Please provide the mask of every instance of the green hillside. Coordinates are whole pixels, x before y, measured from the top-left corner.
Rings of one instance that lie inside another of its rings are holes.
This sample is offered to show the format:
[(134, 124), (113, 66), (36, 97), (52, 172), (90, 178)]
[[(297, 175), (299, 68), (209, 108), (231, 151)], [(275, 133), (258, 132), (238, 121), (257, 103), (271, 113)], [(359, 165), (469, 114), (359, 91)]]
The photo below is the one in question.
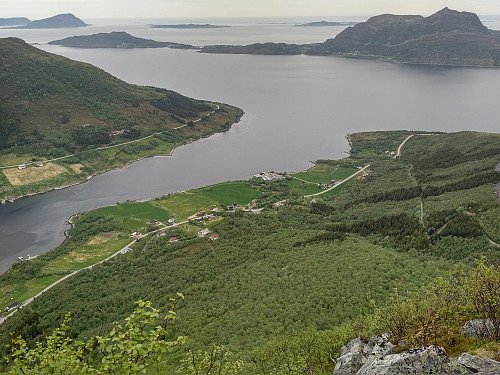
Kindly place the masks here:
[[(93, 66), (48, 53), (31, 46), (16, 38), (0, 39), (0, 139), (0, 168), (25, 164), (29, 165), (34, 161), (49, 161), (55, 159), (66, 171), (56, 178), (41, 175), (37, 177), (16, 176), (20, 179), (0, 178), (0, 198), (11, 198), (83, 180), (89, 175), (122, 166), (131, 161), (154, 154), (168, 154), (175, 145), (188, 142), (213, 133), (226, 130), (241, 117), (243, 111), (234, 107), (191, 99), (169, 90), (128, 84)], [(99, 152), (98, 147), (116, 146), (131, 141), (138, 141), (120, 148)]]
[[(499, 163), (500, 135), (468, 132), (449, 134), (436, 134), (401, 131), (351, 134), (352, 156), (341, 161), (321, 160), (312, 170), (300, 173), (299, 186), (292, 176), (268, 181), (261, 179), (194, 190), (192, 209), (211, 209), (224, 190), (235, 186), (235, 199), (253, 199), (252, 207), (265, 207), (261, 213), (221, 209), (217, 221), (187, 224), (171, 229), (167, 236), (150, 235), (133, 244), (133, 250), (77, 275), (58, 285), (10, 318), (1, 328), (2, 342), (8, 343), (8, 332), (15, 331), (31, 342), (41, 339), (59, 324), (68, 311), (73, 315), (69, 336), (81, 339), (110, 332), (113, 321), (123, 319), (131, 313), (136, 300), (151, 300), (156, 307), (166, 308), (170, 297), (181, 291), (186, 297), (176, 308), (178, 317), (168, 328), (169, 338), (187, 334), (189, 341), (165, 358), (163, 373), (172, 373), (189, 349), (210, 350), (213, 344), (223, 345), (246, 362), (248, 374), (281, 373), (276, 369), (286, 363), (309, 368), (311, 374), (328, 374), (333, 368), (329, 356), (337, 357), (340, 346), (354, 336), (393, 329), (383, 317), (394, 314), (408, 320), (398, 336), (416, 345), (438, 341), (452, 352), (481, 347), (480, 341), (461, 339), (459, 327), (466, 319), (482, 316), (463, 300), (466, 280), (452, 285), (461, 296), (436, 307), (430, 316), (419, 315), (419, 306), (427, 306), (439, 288), (421, 289), (439, 277), (446, 277), (456, 264), (463, 263), (463, 273), (469, 273), (481, 256), (489, 264), (499, 265), (499, 198), (494, 188), (500, 181)], [(78, 217), (65, 245), (33, 261), (20, 263), (0, 278), (2, 284), (7, 285), (13, 280), (46, 278), (58, 271), (47, 263), (76, 256), (79, 246), (93, 244), (104, 232), (124, 237), (133, 230), (148, 231), (147, 216), (164, 214), (165, 219), (176, 210), (185, 212), (190, 192), (145, 202), (89, 213)], [(364, 171), (333, 190), (311, 197), (302, 197), (300, 184), (314, 184), (321, 193), (332, 178), (343, 179), (359, 167), (369, 165)], [(196, 232), (206, 227), (220, 236), (216, 241), (198, 237)], [(418, 336), (418, 324), (435, 324), (428, 334)], [(305, 373), (300, 370), (281, 369), (283, 374)], [(170, 244), (169, 237), (175, 237), (180, 241)], [(440, 288), (452, 288), (442, 281)]]

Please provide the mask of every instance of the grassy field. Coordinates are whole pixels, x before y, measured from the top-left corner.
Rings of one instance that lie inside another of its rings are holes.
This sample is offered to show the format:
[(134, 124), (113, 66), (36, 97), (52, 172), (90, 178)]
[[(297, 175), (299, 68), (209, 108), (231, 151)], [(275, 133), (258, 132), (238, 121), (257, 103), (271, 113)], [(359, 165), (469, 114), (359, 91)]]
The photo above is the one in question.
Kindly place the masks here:
[(201, 210), (210, 210), (217, 206), (221, 210), (223, 206), (228, 206), (235, 203), (242, 206), (246, 206), (261, 193), (244, 182), (228, 182), (192, 190), (186, 192), (169, 195), (161, 199), (159, 203), (174, 214), (176, 218), (180, 217), (185, 218)]
[(227, 206), (233, 204), (237, 204), (242, 206), (247, 205), (260, 194), (259, 192), (252, 187), (242, 182), (228, 182), (197, 189), (195, 190), (208, 198)]
[(0, 288), (0, 308), (3, 312), (6, 307), (14, 302), (18, 302), (20, 303), (37, 294), (49, 285), (61, 278), (61, 275), (52, 275), (48, 276), (34, 278), (24, 283), (3, 284)]
[(45, 164), (41, 167), (33, 166), (29, 166), (23, 169), (13, 168), (3, 170), (4, 174), (12, 185), (19, 186), (30, 184), (56, 177), (64, 173), (68, 173), (67, 169), (62, 166), (50, 162)]
[(311, 183), (305, 182), (297, 179), (293, 179), (291, 180), (287, 180), (287, 185), (288, 185), (292, 188), (292, 192), (294, 192), (300, 195), (306, 195), (318, 193), (324, 190), (320, 188), (317, 183)]
[(162, 207), (154, 205), (150, 202), (128, 202), (117, 205), (105, 207), (92, 211), (96, 214), (101, 215), (108, 215), (119, 218), (133, 219), (144, 222), (148, 222), (153, 219), (162, 222), (166, 222), (171, 217), (171, 213)]
[(43, 268), (42, 272), (47, 274), (62, 273), (73, 271), (89, 266), (98, 262), (113, 254), (131, 242), (131, 238), (114, 233), (101, 233), (93, 238), (83, 246), (72, 252), (61, 257), (56, 258)]
[(348, 177), (358, 170), (354, 168), (349, 168), (329, 165), (325, 164), (317, 164), (311, 168), (306, 171), (293, 174), (291, 176), (302, 179), (306, 181), (317, 183), (327, 183), (334, 179), (335, 180), (342, 180)]
[(0, 155), (0, 166), (6, 166), (24, 164), (31, 162), (31, 161), (34, 156), (35, 155), (19, 155), (11, 153), (7, 154), (4, 154)]
[(149, 138), (139, 141), (120, 146), (113, 147), (98, 151), (103, 158), (111, 160), (115, 159), (120, 161), (122, 163), (128, 163), (145, 157), (157, 155), (167, 155), (171, 153), (176, 144), (163, 141), (157, 138)]

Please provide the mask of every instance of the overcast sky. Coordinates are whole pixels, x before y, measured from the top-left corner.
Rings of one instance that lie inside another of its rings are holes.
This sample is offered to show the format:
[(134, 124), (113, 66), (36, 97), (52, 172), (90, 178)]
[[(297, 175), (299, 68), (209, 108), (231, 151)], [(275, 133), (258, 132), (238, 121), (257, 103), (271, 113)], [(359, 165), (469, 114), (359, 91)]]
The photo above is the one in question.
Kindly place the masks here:
[(347, 0), (0, 0), (0, 18), (22, 16), (32, 19), (40, 19), (63, 13), (72, 13), (84, 20), (94, 18), (165, 18), (176, 17), (180, 18), (219, 17), (257, 17), (268, 16), (272, 17), (289, 16), (369, 16), (383, 13), (404, 14), (419, 14), (427, 16), (447, 6), (452, 9), (469, 11), (482, 15), (500, 15), (500, 0)]

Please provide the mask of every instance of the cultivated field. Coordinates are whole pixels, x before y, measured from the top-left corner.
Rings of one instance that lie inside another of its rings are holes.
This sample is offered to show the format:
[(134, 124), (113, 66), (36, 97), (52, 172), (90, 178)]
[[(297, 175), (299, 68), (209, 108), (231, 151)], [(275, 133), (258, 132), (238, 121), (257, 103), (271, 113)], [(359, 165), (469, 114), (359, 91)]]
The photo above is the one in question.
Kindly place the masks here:
[(64, 167), (50, 162), (43, 165), (43, 167), (30, 166), (23, 169), (14, 168), (2, 170), (4, 174), (12, 185), (17, 186), (25, 185), (41, 181), (55, 177), (63, 173), (69, 172)]

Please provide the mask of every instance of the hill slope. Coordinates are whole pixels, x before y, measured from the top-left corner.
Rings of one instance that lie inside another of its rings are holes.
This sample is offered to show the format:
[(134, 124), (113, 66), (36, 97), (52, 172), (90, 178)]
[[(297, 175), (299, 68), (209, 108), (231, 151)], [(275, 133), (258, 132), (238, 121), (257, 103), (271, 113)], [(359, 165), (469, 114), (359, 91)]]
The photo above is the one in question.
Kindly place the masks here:
[[(195, 235), (203, 226), (195, 224), (173, 229), (168, 236), (152, 236), (135, 243), (131, 251), (84, 272), (60, 284), (11, 318), (2, 329), (3, 340), (8, 340), (8, 332), (14, 330), (30, 338), (39, 338), (47, 327), (55, 327), (66, 311), (71, 311), (74, 317), (72, 334), (79, 337), (108, 332), (112, 322), (126, 316), (137, 299), (150, 299), (158, 306), (164, 306), (177, 291), (187, 296), (178, 310), (180, 318), (171, 328), (173, 335), (186, 334), (192, 339), (186, 347), (209, 347), (212, 343), (225, 344), (251, 358), (253, 350), (280, 334), (293, 334), (307, 327), (326, 330), (372, 311), (373, 305), (382, 306), (396, 287), (400, 293), (419, 289), (435, 277), (444, 274), (460, 260), (469, 265), (483, 254), (493, 263), (499, 264), (498, 248), (489, 241), (500, 242), (498, 197), (492, 190), (500, 175), (495, 169), (499, 162), (500, 135), (464, 132), (453, 134), (420, 135), (410, 132), (376, 132), (351, 135), (353, 157), (340, 161), (320, 161), (314, 170), (299, 174), (302, 180), (310, 180), (330, 182), (332, 171), (370, 162), (373, 170), (330, 193), (305, 200), (299, 192), (309, 184), (287, 179), (272, 181), (254, 179), (249, 183), (262, 191), (256, 202), (268, 208), (259, 214), (241, 212), (221, 212), (222, 220), (204, 224), (220, 236), (216, 242)], [(112, 209), (86, 214), (79, 218), (68, 242), (52, 253), (18, 265), (0, 280), (7, 287), (13, 280), (50, 277), (61, 270), (47, 266), (57, 256), (74, 257), (77, 246), (103, 241), (99, 234), (113, 232), (122, 237), (129, 237), (131, 217), (123, 217), (121, 205)], [(174, 195), (150, 202), (138, 203), (136, 209), (142, 204), (167, 210), (164, 217), (170, 217)], [(395, 150), (409, 135), (399, 159), (384, 151)], [(272, 203), (286, 199), (286, 205), (276, 206)], [(170, 244), (170, 236), (174, 236), (180, 241)], [(144, 214), (140, 226), (150, 217)], [(189, 199), (189, 192), (179, 198)]]
[[(0, 41), (0, 167), (28, 163), (34, 160), (42, 161), (76, 154), (69, 165), (78, 164), (87, 168), (80, 176), (72, 176), (82, 181), (86, 176), (116, 167), (121, 167), (127, 163), (145, 156), (157, 154), (168, 154), (176, 144), (188, 142), (227, 129), (242, 116), (242, 110), (222, 104), (217, 105), (189, 98), (168, 90), (128, 84), (93, 66), (48, 53), (29, 45), (17, 38), (7, 38)], [(67, 184), (69, 180), (48, 182), (42, 186), (36, 184), (20, 189), (5, 181), (0, 172), (0, 198), (17, 196)], [(161, 135), (162, 139), (150, 142), (110, 154), (79, 154), (102, 145), (116, 145), (167, 131), (172, 133)], [(193, 122), (202, 117), (203, 121)], [(67, 171), (73, 175), (71, 168)]]
[(89, 26), (86, 23), (72, 14), (60, 14), (55, 16), (44, 19), (32, 21), (25, 25), (19, 28), (38, 29), (61, 28), (73, 28)]

